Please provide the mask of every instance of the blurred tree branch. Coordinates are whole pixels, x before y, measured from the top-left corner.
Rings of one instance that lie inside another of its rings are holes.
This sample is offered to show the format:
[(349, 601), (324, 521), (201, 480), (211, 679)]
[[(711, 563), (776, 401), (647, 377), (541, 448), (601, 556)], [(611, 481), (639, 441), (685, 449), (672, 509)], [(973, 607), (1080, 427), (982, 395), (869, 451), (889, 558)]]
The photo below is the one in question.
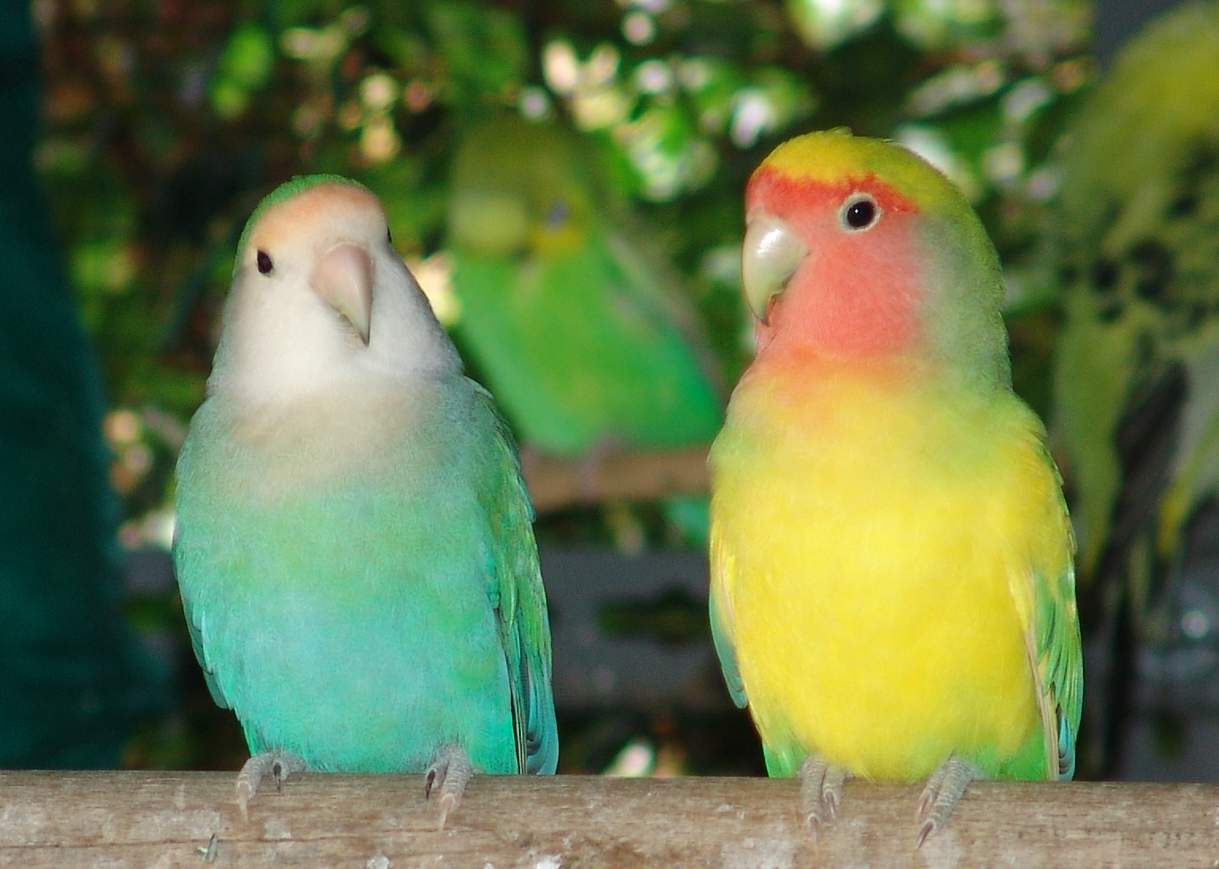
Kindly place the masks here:
[(706, 444), (682, 449), (638, 452), (603, 451), (576, 458), (565, 458), (541, 454), (527, 447), (521, 450), (523, 471), (537, 512), (542, 514), (577, 505), (590, 505), (616, 500), (652, 500), (671, 496), (707, 493), (709, 484)]

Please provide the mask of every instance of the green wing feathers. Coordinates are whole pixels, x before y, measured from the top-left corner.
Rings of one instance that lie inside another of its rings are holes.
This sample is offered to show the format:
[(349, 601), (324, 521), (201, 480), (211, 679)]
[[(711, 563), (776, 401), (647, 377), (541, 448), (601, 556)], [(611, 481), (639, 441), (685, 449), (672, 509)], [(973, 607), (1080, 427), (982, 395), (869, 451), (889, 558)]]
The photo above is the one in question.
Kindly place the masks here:
[(516, 449), (506, 425), (496, 413), (491, 395), (479, 388), (487, 408), (497, 425), (495, 473), (498, 477), (488, 489), (491, 500), (485, 507), (491, 528), (492, 584), (489, 592), (495, 606), (511, 682), (512, 709), (519, 768), (522, 773), (553, 774), (557, 766), (558, 740), (551, 683), (551, 644), (546, 601), (532, 528), (533, 510), (521, 473)]
[(1069, 781), (1073, 776), (1075, 768), (1075, 745), (1082, 708), (1082, 656), (1079, 627), (1074, 595), (1074, 570), (1069, 567), (1055, 581), (1037, 578), (1035, 641), (1037, 674), (1043, 718), (1047, 724), (1047, 742), (1053, 742), (1053, 757), (1056, 763), (1049, 766), (1048, 776)]
[(1071, 779), (1075, 769), (1075, 746), (1082, 708), (1083, 677), (1081, 640), (1076, 601), (1073, 559), (1075, 545), (1066, 505), (1061, 493), (1061, 479), (1051, 457), (1042, 445), (1041, 456), (1048, 474), (1053, 480), (1053, 496), (1044, 540), (1038, 541), (1032, 569), (1026, 572), (1023, 588), (1014, 590), (1021, 613), (1026, 614), (1025, 635), (1038, 692), (1038, 705), (1042, 716), (1045, 744), (1046, 778)]

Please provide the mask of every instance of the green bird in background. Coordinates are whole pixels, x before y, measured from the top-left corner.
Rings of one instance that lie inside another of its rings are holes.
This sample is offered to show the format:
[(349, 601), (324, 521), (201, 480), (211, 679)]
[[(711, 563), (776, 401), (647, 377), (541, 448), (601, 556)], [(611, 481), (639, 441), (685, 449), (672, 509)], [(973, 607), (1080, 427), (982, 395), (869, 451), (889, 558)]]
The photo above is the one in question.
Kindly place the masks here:
[(28, 3), (17, 3), (0, 18), (0, 92), (10, 124), (0, 143), (0, 315), (0, 491), (0, 625), (0, 767), (73, 768), (114, 767), (138, 722), (164, 710), (167, 699), (166, 672), (146, 655), (124, 620), (117, 531), (119, 504), (108, 482), (109, 458), (101, 436), (103, 402), (98, 373), (76, 316), (60, 251), (33, 168), (32, 155), (39, 125), (38, 52)]
[[(1067, 133), (1058, 220), (1049, 229), (1063, 290), (1064, 323), (1055, 364), (1055, 434), (1073, 490), (1072, 509), (1079, 537), (1081, 586), (1100, 591), (1107, 616), (1145, 638), (1149, 614), (1182, 561), (1191, 520), (1219, 488), (1219, 68), (1219, 3), (1189, 3), (1155, 20), (1125, 46)], [(1096, 705), (1113, 721), (1121, 720), (1120, 700)], [(1120, 665), (1112, 690), (1124, 691)], [(1103, 737), (1115, 751), (1118, 736)]]
[(454, 259), (453, 286), (460, 308), (455, 336), (477, 366), (527, 446), (548, 453), (573, 456), (609, 442), (627, 447), (666, 448), (710, 442), (722, 419), (722, 404), (693, 311), (660, 265), (649, 258), (637, 238), (624, 229), (625, 212), (598, 177), (587, 144), (560, 127), (504, 115), (470, 129), (456, 153), (448, 218), (449, 244)]
[[(1058, 225), (1061, 268), (1068, 285), (1064, 301), (1067, 317), (1055, 375), (1058, 428), (1073, 469), (1083, 571), (1090, 574), (1098, 568), (1111, 531), (1120, 531), (1123, 544), (1142, 536), (1158, 558), (1169, 556), (1194, 509), (1219, 483), (1219, 232), (1219, 3), (1192, 4), (1158, 20), (1127, 46), (1070, 131)], [(1135, 463), (1161, 435), (1167, 437), (1164, 479), (1119, 529), (1113, 527), (1116, 511), (1136, 472)]]
[(243, 234), (206, 401), (194, 417), (179, 462), (174, 558), (192, 640), (215, 700), (239, 716), (252, 754), (237, 781), (242, 812), (264, 776), (298, 771), (427, 772), (428, 793), (440, 789), (440, 826), (459, 800), (472, 770), (498, 774), (554, 772), (558, 748), (551, 687), (550, 635), (528, 500), (512, 443), (487, 392), (463, 376), (460, 359), (389, 239), (384, 211), (369, 190), (337, 176), (312, 176), (284, 184), (259, 205)]

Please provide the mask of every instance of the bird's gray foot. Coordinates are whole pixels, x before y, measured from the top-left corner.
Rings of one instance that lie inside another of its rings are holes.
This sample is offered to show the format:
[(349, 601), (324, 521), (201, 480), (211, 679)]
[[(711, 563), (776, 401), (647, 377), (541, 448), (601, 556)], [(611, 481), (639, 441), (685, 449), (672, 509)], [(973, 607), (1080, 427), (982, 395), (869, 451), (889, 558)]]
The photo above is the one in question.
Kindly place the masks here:
[(916, 840), (916, 848), (920, 848), (930, 836), (947, 825), (957, 804), (971, 781), (978, 777), (978, 773), (966, 762), (951, 755), (929, 778), (918, 803), (917, 816), (920, 825)]
[(250, 757), (243, 766), (238, 776), (236, 785), (237, 801), (244, 822), (248, 819), (248, 803), (254, 796), (264, 778), (269, 774), (274, 777), (277, 789), (282, 789), (282, 784), (290, 775), (302, 772), (306, 769), (306, 763), (300, 756), (284, 751), (259, 752)]
[(832, 822), (836, 817), (842, 800), (842, 789), (847, 776), (846, 768), (831, 764), (816, 755), (809, 755), (802, 764), (799, 773), (801, 784), (801, 801), (804, 818), (812, 836), (816, 839), (822, 827)]
[(425, 798), (429, 798), (435, 790), (438, 794), (439, 811), (438, 816), (438, 829), (443, 831), (449, 814), (459, 805), (467, 783), (473, 774), (473, 769), (468, 756), (462, 747), (454, 744), (448, 744), (437, 750), (425, 774)]

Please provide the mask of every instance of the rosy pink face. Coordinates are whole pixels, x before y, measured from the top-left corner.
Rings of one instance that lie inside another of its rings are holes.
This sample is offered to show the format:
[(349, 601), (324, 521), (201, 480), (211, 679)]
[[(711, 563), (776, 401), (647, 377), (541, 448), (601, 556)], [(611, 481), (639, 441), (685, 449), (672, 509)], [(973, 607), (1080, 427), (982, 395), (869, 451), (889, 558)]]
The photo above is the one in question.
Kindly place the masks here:
[[(914, 225), (918, 210), (912, 202), (872, 176), (829, 183), (818, 180), (794, 180), (773, 167), (763, 166), (751, 178), (746, 193), (746, 223), (778, 227), (774, 232), (799, 240), (802, 254), (784, 287), (765, 300), (765, 317), (757, 322), (758, 354), (809, 351), (828, 357), (861, 358), (899, 353), (918, 341), (921, 278), (914, 243)], [(745, 257), (751, 255), (748, 235)]]

